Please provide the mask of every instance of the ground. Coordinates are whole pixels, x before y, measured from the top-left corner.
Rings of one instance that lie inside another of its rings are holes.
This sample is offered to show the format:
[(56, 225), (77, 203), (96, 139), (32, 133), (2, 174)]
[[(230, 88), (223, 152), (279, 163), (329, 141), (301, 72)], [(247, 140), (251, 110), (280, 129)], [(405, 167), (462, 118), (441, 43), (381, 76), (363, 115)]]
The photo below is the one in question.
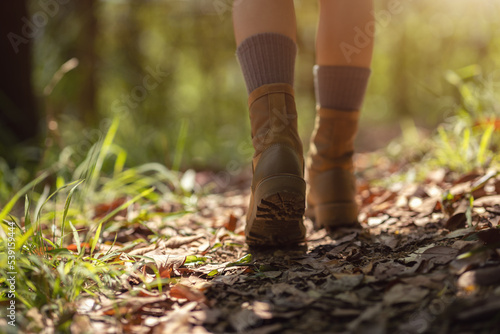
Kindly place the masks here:
[[(248, 249), (243, 235), (245, 212), (249, 194), (249, 173), (239, 177), (225, 192), (208, 194), (198, 198), (191, 213), (177, 214), (178, 206), (167, 201), (139, 207), (159, 214), (150, 216), (147, 224), (134, 223), (138, 210), (123, 211), (113, 219), (123, 222), (119, 230), (105, 230), (98, 251), (105, 255), (111, 246), (121, 254), (116, 258), (129, 268), (112, 295), (104, 293), (96, 297), (82, 295), (75, 303), (71, 327), (72, 333), (401, 333), (499, 333), (500, 322), (500, 176), (494, 172), (452, 173), (444, 169), (436, 169), (420, 182), (373, 182), (389, 177), (393, 171), (388, 167), (359, 173), (358, 178), (361, 229), (345, 229), (328, 234), (324, 229), (315, 230), (312, 222), (306, 218), (307, 243), (287, 249)], [(27, 313), (31, 330), (51, 327), (51, 320), (42, 317), (36, 308)], [(208, 184), (212, 177), (211, 173), (198, 173), (194, 178), (199, 184)], [(112, 208), (117, 203), (108, 203), (95, 211)], [(162, 278), (161, 292), (158, 288), (158, 277)], [(157, 241), (133, 243), (139, 239)]]

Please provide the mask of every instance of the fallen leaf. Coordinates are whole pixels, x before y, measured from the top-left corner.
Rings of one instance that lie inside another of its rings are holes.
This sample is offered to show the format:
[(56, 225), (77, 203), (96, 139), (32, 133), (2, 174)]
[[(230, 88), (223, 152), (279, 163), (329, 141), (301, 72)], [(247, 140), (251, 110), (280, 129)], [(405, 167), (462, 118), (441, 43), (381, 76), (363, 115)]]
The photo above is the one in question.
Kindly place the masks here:
[[(76, 244), (72, 244), (65, 247), (70, 251), (77, 252), (78, 250), (78, 246)], [(81, 248), (84, 248), (86, 252), (89, 252), (91, 247), (89, 243), (83, 242), (80, 245)]]
[(356, 309), (336, 308), (330, 314), (334, 317), (344, 318), (345, 317), (356, 317), (360, 315), (361, 314), (361, 310)]
[(171, 249), (178, 248), (183, 245), (188, 244), (192, 242), (200, 239), (204, 237), (201, 235), (196, 235), (194, 236), (174, 236), (165, 241), (159, 242), (159, 247), (164, 248), (169, 248)]
[(193, 325), (189, 323), (192, 316), (191, 311), (199, 304), (196, 302), (188, 302), (179, 308), (174, 310), (170, 312), (165, 316), (160, 318), (160, 323), (154, 328), (154, 333), (192, 333), (192, 329)]
[(473, 205), (475, 207), (492, 207), (496, 205), (500, 205), (500, 195), (493, 195), (491, 196), (485, 196), (474, 200)]
[(468, 227), (470, 228), (465, 228), (456, 230), (447, 234), (445, 238), (450, 239), (455, 238), (462, 237), (469, 234), (473, 233), (475, 231), (475, 227)]
[(466, 227), (467, 219), (466, 215), (464, 212), (460, 212), (453, 215), (446, 221), (444, 225), (448, 230), (453, 231), (460, 229), (462, 229)]
[(474, 304), (469, 306), (466, 310), (462, 311), (455, 315), (455, 319), (459, 321), (468, 322), (480, 320), (490, 321), (497, 315), (500, 310), (500, 300), (496, 297), (492, 297), (484, 301), (482, 300)]
[(252, 310), (247, 308), (244, 308), (240, 310), (230, 314), (229, 321), (232, 327), (239, 333), (245, 332), (251, 327), (255, 327), (262, 323), (262, 319)]
[(201, 302), (205, 302), (206, 300), (205, 295), (199, 290), (195, 288), (186, 286), (181, 284), (177, 284), (173, 286), (172, 286), (169, 292), (171, 297), (179, 299), (187, 299), (188, 301)]
[(186, 256), (182, 256), (169, 254), (163, 254), (156, 252), (145, 253), (147, 254), (143, 255), (153, 259), (153, 261), (146, 262), (143, 268), (143, 272), (145, 273), (147, 267), (154, 266), (158, 271), (161, 277), (170, 277), (171, 272), (177, 273), (177, 269), (183, 265), (186, 260)]
[[(402, 275), (411, 274), (415, 272), (418, 268), (418, 263), (415, 265), (410, 267), (397, 262), (390, 260), (392, 261), (386, 262), (378, 263), (375, 268), (374, 273), (375, 278), (379, 280), (393, 279), (394, 278)], [(412, 260), (408, 262), (413, 262)]]
[(423, 287), (425, 288), (438, 290), (442, 288), (443, 284), (443, 282), (437, 282), (430, 277), (422, 275), (418, 275), (418, 276), (407, 277), (405, 278), (401, 278), (401, 281), (407, 284), (415, 286)]
[(470, 270), (472, 268), (485, 264), (489, 258), (493, 250), (488, 249), (483, 251), (475, 251), (473, 250), (467, 253), (462, 254), (451, 262), (449, 265), (452, 273), (459, 275), (466, 271)]
[[(125, 203), (127, 199), (125, 198), (119, 198), (109, 203), (105, 203), (99, 204), (94, 207), (94, 219), (102, 218)], [(120, 215), (126, 214), (126, 209), (116, 213), (113, 217)]]
[(258, 327), (258, 328), (251, 330), (245, 331), (246, 334), (264, 334), (279, 333), (279, 331), (283, 328), (283, 324), (279, 323), (274, 323), (276, 324), (267, 325)]
[(132, 291), (137, 293), (137, 296), (140, 297), (158, 297), (158, 292), (156, 291), (149, 291), (145, 289), (141, 288), (135, 287)]
[(383, 311), (383, 305), (381, 302), (367, 308), (355, 319), (349, 323), (348, 322), (347, 327), (351, 333), (359, 333), (358, 328), (365, 322), (370, 321), (377, 317), (384, 318)]
[(277, 278), (282, 275), (282, 272), (280, 271), (265, 271), (261, 273), (261, 274), (267, 278)]
[(224, 227), (229, 231), (234, 232), (236, 228), (237, 218), (232, 214), (231, 213), (228, 220), (224, 225)]
[(434, 212), (439, 211), (439, 206), (438, 208), (439, 201), (439, 197), (435, 196), (437, 197), (433, 197), (425, 198), (419, 206), (413, 209), (415, 211), (419, 213), (418, 217), (423, 217), (431, 215)]
[(102, 315), (120, 315), (129, 314), (137, 311), (146, 305), (156, 303), (163, 302), (167, 301), (167, 295), (163, 294), (156, 297), (141, 297), (126, 295), (121, 295), (122, 299), (116, 301), (112, 301), (108, 306), (103, 307), (95, 312), (95, 314)]
[(143, 255), (149, 252), (154, 251), (157, 247), (157, 245), (156, 244), (152, 244), (144, 247), (135, 248), (128, 252), (129, 255)]
[(343, 274), (333, 274), (338, 279), (334, 280), (330, 279), (332, 278), (327, 278), (326, 282), (321, 286), (321, 290), (325, 292), (333, 292), (331, 293), (337, 292), (346, 291), (350, 290), (359, 285), (363, 281), (364, 275), (360, 274), (359, 275)]
[(88, 316), (76, 314), (72, 317), (70, 328), (71, 333), (79, 334), (83, 334), (92, 332), (92, 324)]
[(421, 258), (426, 259), (426, 260), (440, 265), (449, 263), (451, 261), (455, 258), (459, 251), (453, 248), (444, 246), (436, 246), (431, 248), (427, 249), (421, 254)]
[(491, 246), (498, 248), (500, 247), (500, 229), (496, 228), (490, 228), (488, 229), (482, 230), (477, 233), (478, 238), (486, 244), (486, 245)]
[(495, 267), (482, 268), (464, 272), (459, 278), (457, 282), (458, 286), (462, 288), (466, 288), (475, 285), (484, 286), (496, 284), (500, 284), (500, 265)]
[(405, 303), (414, 303), (418, 302), (427, 296), (429, 290), (424, 288), (419, 287), (406, 284), (395, 284), (390, 290), (386, 292), (383, 298), (384, 305), (391, 305)]

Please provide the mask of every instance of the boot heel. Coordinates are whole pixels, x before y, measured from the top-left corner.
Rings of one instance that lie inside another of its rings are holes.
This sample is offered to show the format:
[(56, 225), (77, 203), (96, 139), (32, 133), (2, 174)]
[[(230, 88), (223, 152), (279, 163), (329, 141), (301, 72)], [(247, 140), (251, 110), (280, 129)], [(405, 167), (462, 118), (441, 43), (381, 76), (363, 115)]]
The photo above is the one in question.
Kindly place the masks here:
[(357, 217), (358, 213), (358, 208), (356, 203), (328, 203), (314, 206), (315, 207), (311, 209), (314, 211), (315, 225), (322, 227), (328, 228), (345, 227), (356, 226), (358, 223)]
[(304, 241), (305, 237), (305, 228), (303, 224), (303, 218), (305, 207), (305, 192), (306, 184), (303, 178), (293, 175), (281, 175), (266, 178), (257, 185), (254, 194), (254, 198), (252, 212), (247, 223), (247, 243), (254, 245), (270, 245), (295, 244)]

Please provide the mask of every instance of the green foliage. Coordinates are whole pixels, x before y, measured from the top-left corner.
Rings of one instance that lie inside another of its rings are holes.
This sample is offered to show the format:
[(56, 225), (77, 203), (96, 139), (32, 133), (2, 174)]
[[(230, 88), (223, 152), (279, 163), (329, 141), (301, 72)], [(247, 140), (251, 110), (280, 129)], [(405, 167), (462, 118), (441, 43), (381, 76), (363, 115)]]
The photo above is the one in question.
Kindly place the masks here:
[(402, 122), (402, 138), (393, 141), (388, 147), (387, 151), (390, 157), (402, 165), (409, 163), (404, 169), (405, 173), (409, 171), (417, 172), (419, 178), (424, 178), (431, 169), (442, 168), (451, 171), (462, 173), (489, 169), (500, 170), (500, 158), (497, 152), (500, 147), (500, 121), (498, 117), (500, 108), (500, 92), (491, 88), (498, 84), (483, 76), (480, 67), (475, 64), (455, 71), (447, 71), (445, 75), (447, 80), (456, 90), (456, 96), (452, 111), (430, 136), (426, 136), (421, 133), (414, 123), (408, 120)]
[[(90, 39), (94, 43), (84, 47), (75, 43), (91, 32), (84, 30), (86, 19), (73, 3), (61, 7), (61, 12), (48, 22), (46, 33), (36, 40), (35, 55), (35, 87), (39, 95), (61, 65), (73, 56), (81, 60), (88, 56), (78, 50), (94, 50), (98, 63), (95, 82), (96, 110), (100, 118), (98, 126), (83, 123), (85, 112), (81, 103), (82, 80), (90, 69), (82, 63), (64, 76), (50, 94), (44, 97), (45, 104), (58, 123), (59, 138), (52, 139), (53, 151), (45, 157), (47, 167), (59, 158), (63, 160), (70, 156), (73, 165), (80, 165), (90, 147), (99, 141), (106, 130), (110, 119), (120, 118), (120, 131), (115, 134), (115, 146), (109, 148), (120, 156), (114, 167), (118, 168), (126, 160), (128, 167), (156, 161), (173, 170), (192, 168), (226, 169), (229, 164), (246, 165), (251, 157), (250, 135), (244, 83), (235, 55), (235, 44), (232, 30), (230, 1), (183, 1), (97, 1), (95, 13), (101, 33)], [(485, 77), (499, 75), (494, 71), (500, 67), (500, 27), (496, 15), (499, 10), (499, 2), (480, 0), (473, 2), (448, 0), (440, 1), (400, 1), (401, 11), (390, 16), (384, 15), (393, 2), (389, 0), (375, 1), (376, 27), (377, 31), (371, 80), (363, 110), (365, 123), (393, 123), (405, 118), (413, 118), (417, 124), (435, 128), (450, 111), (450, 106), (459, 94), (464, 97), (464, 110), (483, 108), (481, 100), (474, 99), (474, 91), (466, 80), (459, 90), (443, 77), (443, 71), (474, 63), (480, 65)], [(295, 1), (298, 24), (298, 53), (295, 84), (301, 135), (306, 144), (313, 126), (314, 112), (314, 95), (311, 69), (315, 61), (315, 34), (318, 6), (317, 1)], [(469, 77), (474, 76), (477, 66), (467, 69)], [(104, 171), (112, 171), (113, 164), (103, 164)], [(68, 149), (67, 155), (58, 155), (62, 148)], [(34, 1), (33, 10), (37, 10), (38, 3)], [(452, 80), (453, 72), (445, 77)]]
[(442, 125), (438, 129), (438, 137), (437, 144), (432, 154), (438, 166), (448, 167), (453, 170), (465, 172), (477, 169), (485, 169), (491, 166), (498, 168), (500, 161), (497, 152), (500, 145), (500, 136), (498, 115), (500, 108), (498, 101), (499, 91), (491, 91), (492, 83), (481, 75), (481, 67), (474, 65), (454, 71), (447, 71), (446, 76), (447, 80), (455, 87), (458, 93), (458, 100), (456, 114), (452, 116)]
[[(59, 331), (67, 331), (75, 310), (75, 302), (83, 296), (93, 296), (99, 294), (113, 294), (113, 290), (122, 284), (120, 278), (125, 272), (124, 262), (118, 259), (122, 252), (112, 251), (97, 254), (96, 250), (104, 231), (111, 231), (117, 228), (113, 218), (117, 213), (146, 198), (158, 203), (161, 196), (169, 196), (170, 201), (182, 201), (185, 195), (178, 182), (179, 173), (168, 170), (160, 164), (153, 163), (130, 169), (123, 169), (126, 155), (112, 141), (118, 129), (118, 122), (114, 121), (103, 139), (91, 148), (81, 165), (76, 167), (76, 174), (89, 177), (74, 181), (66, 180), (66, 169), (55, 166), (21, 188), (0, 211), (0, 220), (2, 227), (0, 231), (0, 302), (9, 302), (12, 298), (8, 279), (15, 275), (15, 297), (18, 320), (24, 318), (28, 309), (35, 308), (45, 316), (52, 319)], [(111, 198), (125, 198), (129, 198), (99, 218), (90, 216), (93, 206)], [(131, 223), (148, 221), (149, 217), (147, 211), (141, 210)], [(102, 173), (102, 167), (114, 159), (113, 172), (109, 177)], [(19, 200), (24, 197), (24, 216), (17, 218), (15, 213), (22, 204)], [(55, 177), (57, 187), (51, 192), (51, 182)], [(76, 252), (68, 249), (69, 244), (76, 246)], [(183, 215), (182, 211), (164, 215)], [(195, 264), (204, 258), (190, 259)], [(35, 327), (28, 330), (39, 331)], [(75, 226), (81, 226), (79, 231)]]

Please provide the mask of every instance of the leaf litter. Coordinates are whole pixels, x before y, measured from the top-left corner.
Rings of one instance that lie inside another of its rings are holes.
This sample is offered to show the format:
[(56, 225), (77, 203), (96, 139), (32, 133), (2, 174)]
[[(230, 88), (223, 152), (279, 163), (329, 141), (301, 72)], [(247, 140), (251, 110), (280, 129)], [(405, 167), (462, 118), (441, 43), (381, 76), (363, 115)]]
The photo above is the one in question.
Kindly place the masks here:
[[(431, 174), (423, 184), (396, 184), (388, 189), (373, 185), (366, 179), (360, 180), (358, 200), (361, 204), (360, 221), (363, 229), (346, 229), (329, 234), (324, 230), (315, 231), (311, 220), (304, 220), (309, 234), (307, 243), (294, 248), (270, 249), (249, 249), (244, 242), (244, 224), (250, 178), (220, 193), (199, 197), (192, 212), (165, 218), (157, 207), (179, 207), (176, 203), (151, 203), (149, 221), (140, 223), (126, 217), (130, 212), (118, 212), (114, 219), (119, 228), (104, 232), (95, 254), (96, 259), (114, 251), (114, 261), (122, 263), (125, 269), (121, 279), (122, 284), (110, 295), (83, 294), (76, 302), (71, 331), (75, 333), (97, 332), (102, 333), (323, 333), (414, 333), (435, 332), (446, 333), (495, 332), (500, 324), (500, 228), (500, 177), (498, 173), (472, 173), (461, 177), (442, 171)], [(96, 217), (119, 206), (124, 199), (96, 206)], [(30, 314), (34, 322), (43, 322), (37, 312)]]

